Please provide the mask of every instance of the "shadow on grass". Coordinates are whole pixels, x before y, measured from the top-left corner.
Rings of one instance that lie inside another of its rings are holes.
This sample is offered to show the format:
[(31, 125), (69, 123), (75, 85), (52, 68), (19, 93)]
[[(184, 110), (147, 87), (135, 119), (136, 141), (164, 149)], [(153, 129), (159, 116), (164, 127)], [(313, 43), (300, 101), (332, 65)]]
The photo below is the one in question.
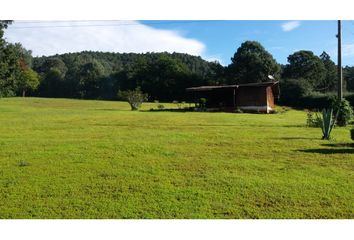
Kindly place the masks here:
[(281, 127), (292, 128), (304, 128), (304, 125), (302, 124), (295, 124), (289, 125), (291, 124), (287, 124), (285, 125), (281, 125)]
[(100, 108), (96, 109), (91, 109), (94, 111), (122, 111), (122, 109), (112, 108), (105, 108), (99, 109)]
[(322, 144), (322, 146), (333, 147), (339, 147), (354, 148), (354, 143), (337, 143), (335, 144)]
[(194, 110), (190, 109), (169, 109), (165, 108), (167, 109), (158, 109), (142, 110), (138, 110), (141, 112), (195, 112)]
[(90, 125), (95, 126), (112, 126), (117, 127), (115, 126), (138, 128), (147, 128), (145, 127), (154, 128), (160, 128), (165, 127), (171, 129), (177, 129), (187, 127), (197, 128), (200, 127), (239, 127), (237, 128), (244, 127), (244, 126), (237, 124), (175, 124), (172, 126), (169, 124), (155, 124), (143, 125), (135, 124), (137, 125), (131, 124), (115, 124), (117, 123), (110, 124), (98, 123), (90, 124)]
[(307, 137), (280, 137), (282, 138), (278, 138), (276, 139), (287, 140), (319, 140), (319, 138)]
[(138, 111), (142, 112), (177, 112), (182, 113), (188, 112), (207, 113), (236, 113), (232, 111), (223, 110), (221, 109), (219, 110), (212, 111), (204, 110), (206, 111), (200, 110), (195, 110), (195, 108), (165, 108), (163, 109), (157, 109), (141, 110)]
[(328, 154), (354, 154), (354, 148), (350, 149), (351, 148), (327, 148), (325, 149), (314, 149), (298, 150), (296, 150), (300, 152), (311, 153)]

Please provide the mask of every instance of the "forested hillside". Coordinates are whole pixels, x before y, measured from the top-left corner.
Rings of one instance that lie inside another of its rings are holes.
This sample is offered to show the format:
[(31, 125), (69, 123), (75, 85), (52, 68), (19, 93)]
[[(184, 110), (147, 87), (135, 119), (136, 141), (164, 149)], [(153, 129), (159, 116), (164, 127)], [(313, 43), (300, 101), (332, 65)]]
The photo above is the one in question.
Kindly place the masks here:
[(145, 92), (149, 94), (150, 100), (161, 100), (165, 101), (176, 100), (182, 100), (185, 96), (185, 87), (201, 85), (218, 84), (223, 68), (219, 63), (212, 62), (208, 62), (199, 57), (180, 53), (147, 53), (143, 54), (129, 53), (117, 53), (91, 52), (87, 51), (85, 52), (64, 54), (46, 57), (38, 57), (33, 59), (33, 69), (40, 74), (42, 81), (38, 89), (34, 94), (39, 96), (50, 97), (62, 97), (96, 99), (115, 99), (119, 90), (133, 89), (139, 87)]

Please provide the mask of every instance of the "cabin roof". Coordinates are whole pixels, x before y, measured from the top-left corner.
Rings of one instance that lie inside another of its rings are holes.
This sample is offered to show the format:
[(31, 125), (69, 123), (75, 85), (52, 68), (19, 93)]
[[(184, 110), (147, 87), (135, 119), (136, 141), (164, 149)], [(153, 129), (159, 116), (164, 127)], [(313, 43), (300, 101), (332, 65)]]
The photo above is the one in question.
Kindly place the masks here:
[(274, 81), (276, 82), (271, 82), (253, 83), (242, 84), (232, 85), (227, 85), (209, 86), (203, 86), (186, 88), (186, 91), (190, 92), (197, 91), (208, 91), (216, 89), (230, 89), (244, 87), (254, 87), (271, 86), (278, 85), (279, 81)]

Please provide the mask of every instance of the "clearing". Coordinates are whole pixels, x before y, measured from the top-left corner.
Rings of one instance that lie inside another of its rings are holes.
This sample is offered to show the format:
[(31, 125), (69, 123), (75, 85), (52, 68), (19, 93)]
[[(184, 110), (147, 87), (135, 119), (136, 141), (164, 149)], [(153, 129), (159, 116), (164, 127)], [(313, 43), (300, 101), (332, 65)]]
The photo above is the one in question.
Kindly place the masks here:
[[(181, 112), (131, 112), (128, 104), (123, 102), (29, 98), (0, 98), (0, 218), (354, 218), (354, 151), (348, 128), (334, 128), (332, 141), (321, 140), (321, 129), (305, 127), (306, 112), (291, 110), (276, 114), (248, 114)], [(144, 109), (156, 108), (156, 103), (143, 104)]]

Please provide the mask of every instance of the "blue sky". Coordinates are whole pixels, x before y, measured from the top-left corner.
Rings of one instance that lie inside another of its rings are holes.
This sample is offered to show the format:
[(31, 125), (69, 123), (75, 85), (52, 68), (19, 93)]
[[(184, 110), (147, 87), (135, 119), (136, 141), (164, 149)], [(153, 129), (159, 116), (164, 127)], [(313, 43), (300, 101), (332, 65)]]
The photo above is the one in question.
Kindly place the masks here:
[[(335, 36), (337, 31), (337, 21), (239, 21), (194, 21), (189, 21), (17, 21), (7, 29), (5, 36), (9, 42), (20, 42), (27, 48), (32, 50), (35, 56), (46, 55), (52, 55), (57, 53), (72, 52), (86, 50), (120, 52), (159, 52), (163, 51), (174, 52), (183, 52), (201, 56), (208, 60), (218, 60), (225, 66), (230, 63), (230, 59), (243, 41), (250, 40), (259, 41), (274, 57), (279, 63), (286, 64), (288, 55), (299, 50), (312, 50), (317, 56), (324, 51), (330, 54), (332, 60), (337, 61), (337, 40)], [(354, 65), (354, 21), (343, 21), (343, 65)]]
[[(318, 56), (324, 51), (330, 54), (332, 60), (337, 61), (337, 39), (335, 36), (337, 33), (337, 21), (206, 21), (206, 22), (166, 24), (167, 25), (151, 24), (156, 28), (172, 28), (186, 36), (200, 40), (207, 45), (206, 56), (213, 57), (221, 60), (223, 64), (229, 64), (233, 55), (242, 42), (249, 40), (259, 41), (273, 56), (279, 63), (286, 64), (288, 55), (299, 50), (311, 50)], [(342, 21), (343, 65), (354, 65), (354, 21)], [(143, 21), (143, 23), (149, 25), (149, 21)]]

